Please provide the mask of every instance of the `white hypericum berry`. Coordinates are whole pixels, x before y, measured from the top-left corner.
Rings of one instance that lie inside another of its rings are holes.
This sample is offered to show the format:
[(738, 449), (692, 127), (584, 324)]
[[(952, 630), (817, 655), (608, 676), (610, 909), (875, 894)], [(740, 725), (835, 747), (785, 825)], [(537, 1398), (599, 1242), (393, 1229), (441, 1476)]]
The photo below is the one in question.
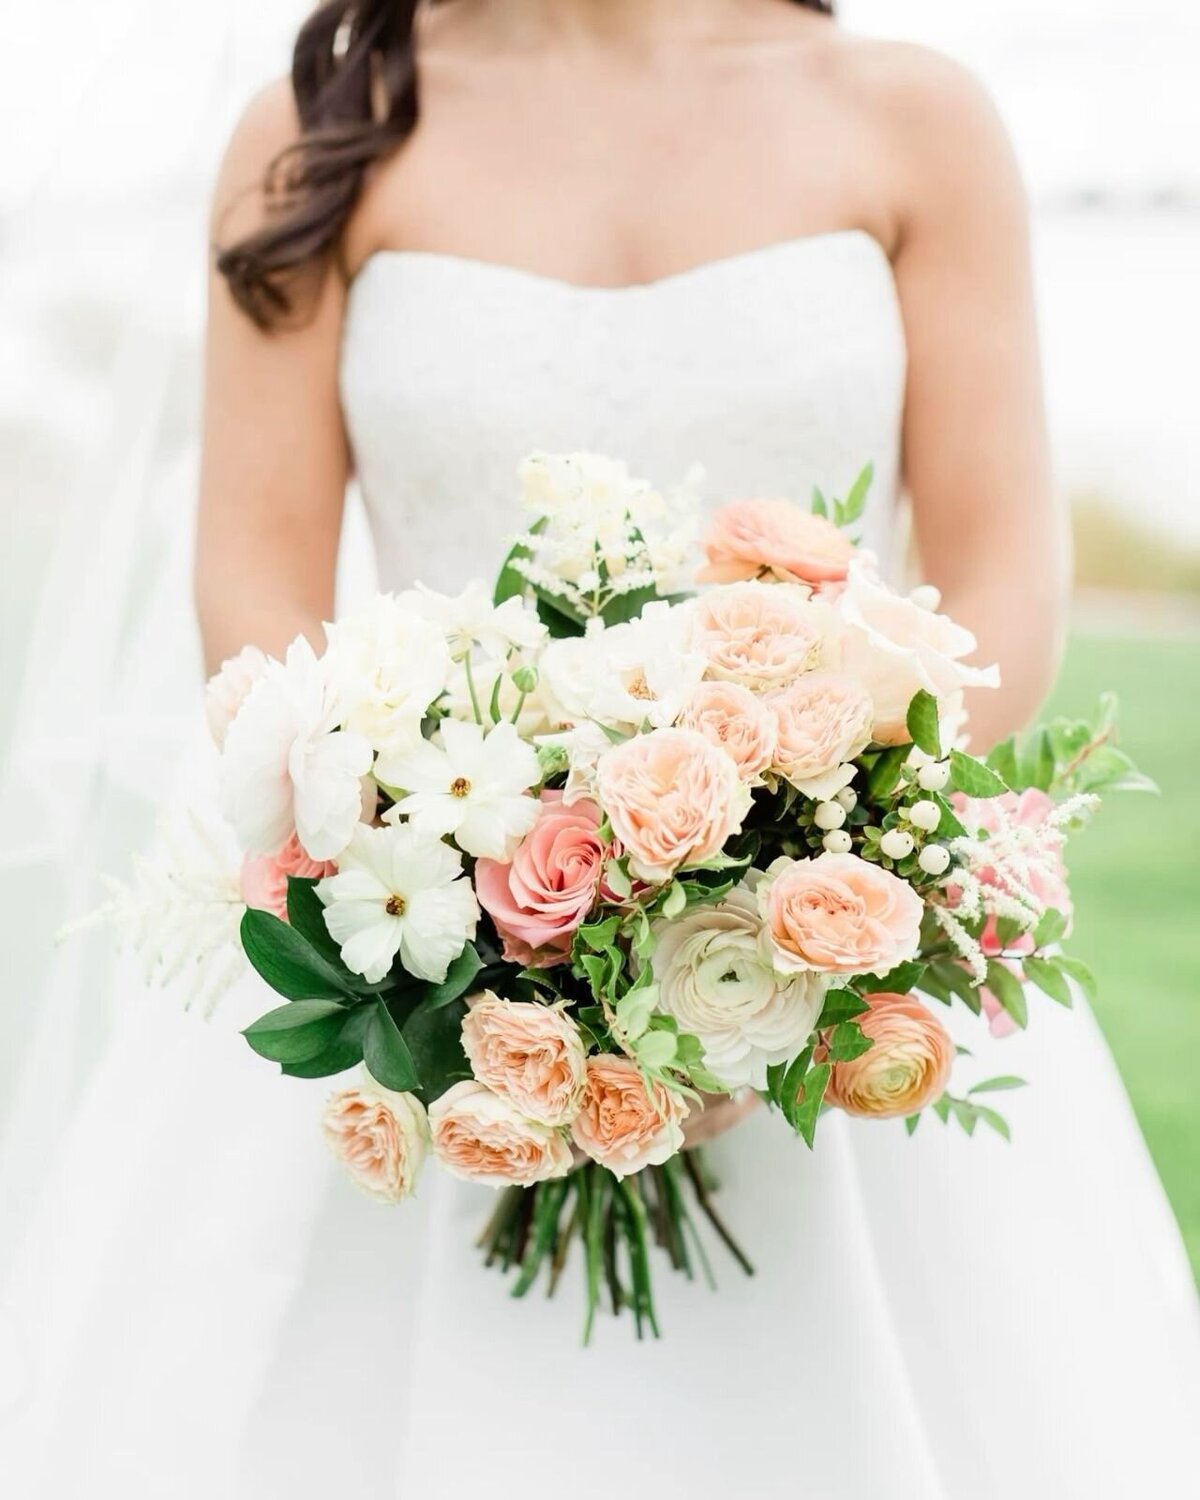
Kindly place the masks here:
[(843, 828), (826, 833), (822, 842), (825, 851), (834, 854), (847, 854), (851, 852), (853, 847), (853, 842), (850, 834)]
[(918, 863), (922, 871), (928, 875), (936, 877), (944, 874), (949, 867), (951, 860), (950, 852), (944, 845), (936, 844), (931, 844), (922, 849), (918, 857)]
[(948, 785), (950, 778), (950, 769), (948, 764), (943, 761), (922, 766), (917, 772), (917, 781), (922, 790), (930, 792), (940, 792)]
[(914, 804), (908, 811), (908, 818), (913, 826), (925, 832), (934, 832), (939, 826), (941, 819), (941, 810), (936, 803), (930, 800), (923, 800)]
[(845, 809), (835, 801), (819, 803), (814, 811), (813, 818), (815, 824), (819, 829), (830, 831), (840, 829), (845, 822), (847, 814)]
[(836, 794), (832, 800), (848, 812), (856, 806), (858, 799), (857, 792), (851, 787), (845, 787)]
[(883, 854), (894, 860), (902, 860), (912, 853), (914, 846), (914, 841), (910, 833), (902, 829), (894, 828), (883, 835), (880, 841), (880, 847)]
[(911, 593), (910, 597), (913, 603), (923, 610), (935, 611), (939, 608), (941, 601), (941, 593), (937, 588), (928, 584), (916, 587)]

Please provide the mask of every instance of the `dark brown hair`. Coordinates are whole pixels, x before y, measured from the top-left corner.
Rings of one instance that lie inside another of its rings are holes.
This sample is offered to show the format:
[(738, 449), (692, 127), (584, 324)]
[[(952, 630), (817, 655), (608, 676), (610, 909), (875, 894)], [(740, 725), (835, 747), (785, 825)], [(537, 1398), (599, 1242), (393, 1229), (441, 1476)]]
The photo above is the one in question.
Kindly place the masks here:
[[(308, 278), (323, 276), (360, 194), (368, 169), (400, 145), (417, 124), (418, 104), (414, 25), (419, 0), (325, 0), (302, 27), (295, 46), (291, 77), (301, 128), (301, 136), (271, 163), (264, 186), (270, 217), (264, 227), (218, 253), (216, 263), (238, 305), (262, 329), (274, 328), (296, 309), (297, 290)], [(810, 9), (832, 15), (834, 0), (792, 0)]]

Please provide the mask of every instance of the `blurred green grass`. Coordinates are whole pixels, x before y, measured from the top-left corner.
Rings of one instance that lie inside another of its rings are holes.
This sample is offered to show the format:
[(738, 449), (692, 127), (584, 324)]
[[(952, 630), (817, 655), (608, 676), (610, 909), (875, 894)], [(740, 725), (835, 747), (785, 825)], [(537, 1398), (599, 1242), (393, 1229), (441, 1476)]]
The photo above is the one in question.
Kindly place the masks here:
[(1200, 798), (1193, 782), (1200, 756), (1200, 636), (1173, 638), (1114, 636), (1075, 632), (1048, 712), (1086, 714), (1104, 690), (1116, 691), (1121, 703), (1121, 744), (1162, 788), (1162, 798), (1141, 795), (1113, 796), (1067, 852), (1077, 913), (1071, 951), (1094, 967), (1101, 985), (1096, 1014), (1116, 1057), (1151, 1150), (1183, 1230), (1194, 1269), (1200, 1279)]

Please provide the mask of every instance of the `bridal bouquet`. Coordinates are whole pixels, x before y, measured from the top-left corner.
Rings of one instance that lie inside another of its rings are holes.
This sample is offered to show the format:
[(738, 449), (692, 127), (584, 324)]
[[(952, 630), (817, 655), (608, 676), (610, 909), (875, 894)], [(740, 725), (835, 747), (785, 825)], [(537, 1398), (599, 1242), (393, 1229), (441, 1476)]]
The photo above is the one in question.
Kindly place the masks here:
[(1137, 781), (1109, 723), (1057, 723), (976, 759), (960, 747), (962, 689), (997, 684), (996, 669), (969, 665), (973, 636), (939, 612), (935, 590), (895, 593), (852, 539), (871, 477), (866, 471), (844, 500), (741, 500), (716, 513), (694, 570), (693, 504), (686, 492), (664, 496), (607, 458), (534, 454), (520, 470), (527, 520), (491, 591), (475, 581), (454, 597), (423, 589), (383, 597), (329, 628), (324, 653), (297, 639), (281, 663), (247, 649), (210, 683), (207, 707), (221, 751), (222, 806), (242, 848), (240, 942), (246, 958), (283, 1001), (245, 1030), (248, 1045), (294, 1078), (338, 1077), (322, 1118), (327, 1141), (362, 1188), (387, 1204), (408, 1198), (427, 1164), (502, 1190), (482, 1241), (487, 1260), (516, 1270), (518, 1295), (544, 1274), (553, 1286), (576, 1240), (586, 1263), (587, 1329), (603, 1296), (656, 1333), (650, 1266), (655, 1243), (678, 1271), (707, 1270), (700, 1218), (750, 1267), (714, 1208), (709, 1168), (686, 1144), (685, 1125), (717, 1097), (753, 1090), (811, 1148), (824, 1110), (917, 1125), (923, 1112), (1008, 1134), (989, 1097), (1020, 1082), (1004, 1076), (951, 1092), (956, 1051), (936, 1007), (961, 1003), (997, 1030), (1025, 1026), (1031, 988), (1066, 1006), (1091, 976), (1059, 948), (1071, 920), (1062, 846), (1106, 786)]

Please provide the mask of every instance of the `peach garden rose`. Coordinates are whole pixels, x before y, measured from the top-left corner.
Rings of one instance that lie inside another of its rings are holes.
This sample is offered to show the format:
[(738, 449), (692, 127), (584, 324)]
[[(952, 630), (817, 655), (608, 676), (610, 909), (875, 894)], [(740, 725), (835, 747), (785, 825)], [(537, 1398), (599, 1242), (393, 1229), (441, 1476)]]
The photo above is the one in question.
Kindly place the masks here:
[(798, 677), (822, 664), (836, 620), (828, 606), (810, 601), (803, 590), (788, 586), (769, 588), (750, 583), (717, 588), (697, 599), (692, 628), (693, 646), (708, 660), (708, 677), (735, 683), (759, 694), (789, 687)]
[(829, 521), (783, 498), (746, 498), (734, 502), (715, 512), (703, 545), (707, 563), (697, 573), (698, 582), (723, 583), (764, 578), (818, 585), (843, 580), (855, 548), (847, 536)]
[(766, 700), (776, 723), (777, 741), (772, 768), (808, 797), (823, 799), (835, 793), (846, 781), (839, 773), (840, 766), (855, 759), (870, 743), (873, 718), (873, 701), (854, 678), (831, 672), (812, 672), (783, 692)]
[(524, 1117), (512, 1102), (474, 1080), (457, 1083), (432, 1104), (429, 1114), (433, 1150), (440, 1164), (457, 1177), (495, 1187), (511, 1185), (525, 1186), (567, 1175), (572, 1165), (571, 1149), (562, 1131)]
[(462, 1042), (476, 1079), (504, 1097), (527, 1118), (551, 1127), (569, 1123), (577, 1111), (584, 1080), (586, 1053), (579, 1030), (560, 1008), (533, 1002), (508, 1001), (486, 992), (472, 1000), (462, 1026)]
[(871, 1049), (852, 1061), (834, 1064), (826, 1095), (827, 1101), (850, 1114), (879, 1119), (913, 1115), (932, 1104), (946, 1091), (955, 1056), (955, 1046), (942, 1023), (914, 995), (878, 994), (866, 997), (871, 1009), (859, 1019), (862, 1031), (874, 1043)]
[(682, 1123), (689, 1111), (686, 1100), (657, 1083), (649, 1090), (636, 1064), (624, 1056), (600, 1054), (588, 1058), (582, 1106), (572, 1126), (572, 1136), (580, 1151), (621, 1178), (629, 1176), (649, 1166), (662, 1164), (683, 1147)]
[(401, 1094), (385, 1089), (364, 1073), (361, 1082), (332, 1094), (326, 1104), (322, 1119), (323, 1133), (333, 1153), (344, 1164), (354, 1181), (369, 1195), (385, 1203), (396, 1204), (411, 1195), (428, 1148), (429, 1130), (425, 1109), (412, 1094)]
[(783, 972), (811, 970), (832, 975), (886, 974), (897, 965), (914, 957), (919, 947), (923, 902), (907, 881), (853, 854), (823, 854), (814, 859), (776, 861), (757, 892), (775, 967)]
[(754, 783), (771, 764), (776, 752), (777, 734), (775, 717), (765, 704), (745, 687), (729, 682), (702, 682), (693, 693), (678, 721), (678, 727), (695, 730), (734, 759), (743, 780)]

